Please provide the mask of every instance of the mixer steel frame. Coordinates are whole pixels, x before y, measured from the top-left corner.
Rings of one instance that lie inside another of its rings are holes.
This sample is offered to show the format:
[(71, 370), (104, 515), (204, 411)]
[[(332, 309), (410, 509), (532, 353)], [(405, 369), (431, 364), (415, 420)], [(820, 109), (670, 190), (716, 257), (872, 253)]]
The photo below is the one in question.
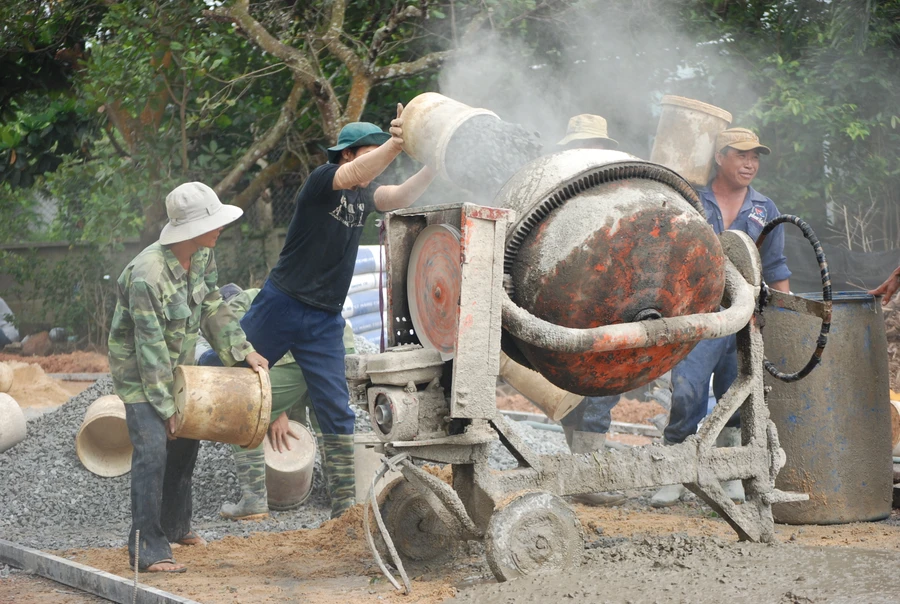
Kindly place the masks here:
[[(505, 239), (515, 216), (510, 210), (462, 204), (402, 210), (387, 215), (385, 245), (388, 268), (387, 318), (390, 326), (389, 351), (376, 355), (354, 355), (347, 358), (348, 379), (369, 410), (375, 432), (382, 440), (386, 463), (400, 470), (439, 521), (441, 538), (485, 539), (488, 560), (497, 578), (503, 580), (540, 569), (564, 566), (581, 551), (581, 527), (561, 497), (572, 494), (654, 487), (682, 483), (725, 519), (743, 540), (767, 542), (774, 540), (773, 503), (805, 500), (807, 495), (781, 492), (774, 487), (775, 477), (786, 462), (765, 401), (762, 335), (754, 307), (761, 287), (761, 263), (754, 243), (743, 233), (728, 231), (719, 236), (727, 259), (725, 312), (691, 316), (696, 329), (693, 335), (669, 327), (677, 318), (643, 322), (656, 344), (667, 337), (697, 340), (737, 332), (738, 377), (696, 434), (677, 446), (655, 445), (583, 455), (538, 455), (523, 442), (496, 408), (495, 391), (501, 345), (501, 320), (511, 304), (503, 289)], [(460, 230), (462, 277), (456, 357), (452, 362), (441, 362), (436, 352), (414, 346), (406, 298), (408, 253), (419, 232), (430, 224), (450, 224)], [(732, 415), (740, 409), (742, 421), (742, 447), (716, 448), (716, 438)], [(488, 467), (490, 446), (498, 439), (519, 463), (517, 468), (499, 472)], [(402, 554), (412, 553), (404, 544), (424, 529), (396, 524), (387, 527)], [(452, 486), (421, 469), (413, 459), (452, 465)], [(747, 501), (740, 506), (729, 499), (720, 482), (742, 479)], [(743, 312), (740, 328), (722, 328), (719, 316)], [(387, 404), (394, 414), (389, 432), (375, 420)], [(391, 438), (403, 432), (402, 441)]]

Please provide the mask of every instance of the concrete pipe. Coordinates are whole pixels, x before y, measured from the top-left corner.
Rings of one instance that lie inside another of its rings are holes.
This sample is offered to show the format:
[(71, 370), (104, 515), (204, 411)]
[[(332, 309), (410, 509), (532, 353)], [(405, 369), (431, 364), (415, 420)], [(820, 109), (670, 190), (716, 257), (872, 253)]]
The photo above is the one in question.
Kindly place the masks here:
[(0, 393), (5, 393), (10, 391), (12, 387), (14, 376), (13, 370), (7, 363), (0, 363)]
[(26, 422), (25, 417), (17, 401), (5, 393), (0, 393), (0, 454), (25, 439), (26, 435)]
[(561, 389), (551, 383), (540, 374), (517, 363), (501, 352), (500, 363), (500, 375), (510, 385), (540, 408), (550, 419), (557, 421), (569, 414), (584, 399), (583, 395), (574, 394)]
[(99, 476), (108, 477), (120, 476), (130, 471), (131, 467), (133, 449), (127, 427), (125, 405), (117, 395), (107, 395), (97, 399), (89, 406), (76, 436), (75, 444), (77, 456), (86, 469)]
[(667, 95), (661, 100), (662, 110), (650, 158), (651, 162), (665, 166), (679, 174), (694, 186), (706, 186), (713, 168), (715, 149), (715, 141), (718, 134), (729, 126), (733, 116), (726, 110), (692, 99), (677, 96)]
[(264, 440), (270, 419), (272, 398), (268, 373), (264, 371), (258, 373), (251, 369), (197, 366), (178, 366), (174, 372), (174, 386), (176, 410), (176, 437), (233, 444), (248, 448), (255, 448)]
[(486, 109), (471, 107), (437, 93), (429, 92), (418, 95), (403, 109), (404, 149), (410, 156), (438, 171), (444, 179), (452, 180), (447, 172), (446, 159), (447, 149), (451, 139), (463, 123), (476, 116), (487, 115), (497, 118), (496, 114)]
[(297, 421), (289, 421), (290, 429), (298, 438), (289, 437), (291, 449), (280, 452), (273, 448), (269, 438), (264, 439), (264, 448), (266, 467), (266, 485), (268, 496), (268, 504), (271, 509), (281, 511), (293, 509), (304, 503), (311, 492), (316, 449), (316, 441), (307, 427)]

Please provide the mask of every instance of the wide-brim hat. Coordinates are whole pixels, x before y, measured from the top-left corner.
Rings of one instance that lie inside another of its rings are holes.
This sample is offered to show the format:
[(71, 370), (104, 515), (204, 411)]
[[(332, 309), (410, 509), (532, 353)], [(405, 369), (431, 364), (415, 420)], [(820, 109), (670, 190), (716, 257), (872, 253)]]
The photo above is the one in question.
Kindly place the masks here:
[(340, 157), (340, 153), (343, 149), (350, 148), (382, 144), (391, 138), (390, 134), (385, 132), (380, 128), (374, 124), (367, 122), (353, 122), (343, 127), (339, 134), (338, 140), (336, 145), (327, 149), (328, 159), (329, 163), (337, 163)]
[(189, 240), (232, 223), (243, 215), (243, 210), (235, 206), (222, 204), (214, 190), (205, 184), (198, 182), (189, 182), (176, 187), (166, 198), (166, 206), (169, 222), (162, 229), (159, 240), (162, 245), (169, 245)]
[(576, 140), (603, 140), (613, 147), (618, 147), (618, 142), (608, 136), (607, 122), (602, 116), (587, 114), (580, 114), (569, 119), (566, 136), (556, 144), (560, 146), (564, 146)]
[(727, 147), (730, 147), (740, 151), (758, 150), (761, 154), (768, 154), (772, 151), (766, 146), (761, 144), (757, 135), (749, 129), (743, 128), (731, 128), (718, 133), (716, 140), (716, 153), (720, 152)]

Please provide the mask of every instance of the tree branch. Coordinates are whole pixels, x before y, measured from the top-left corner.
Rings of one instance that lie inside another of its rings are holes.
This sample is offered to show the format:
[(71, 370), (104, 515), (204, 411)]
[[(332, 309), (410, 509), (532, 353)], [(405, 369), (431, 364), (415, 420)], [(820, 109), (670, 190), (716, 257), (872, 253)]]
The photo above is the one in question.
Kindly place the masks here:
[(394, 11), (388, 19), (384, 26), (378, 29), (375, 33), (373, 37), (368, 56), (370, 65), (374, 65), (375, 62), (382, 49), (384, 44), (403, 22), (412, 18), (418, 18), (423, 15), (422, 11), (416, 6), (410, 5), (401, 11)]
[(259, 159), (269, 152), (282, 138), (293, 123), (297, 106), (305, 91), (305, 87), (299, 78), (295, 77), (292, 89), (282, 106), (280, 114), (276, 121), (260, 139), (255, 142), (235, 164), (229, 173), (217, 184), (213, 188), (220, 197), (234, 187), (254, 164)]
[(384, 66), (375, 70), (373, 74), (373, 83), (381, 83), (394, 79), (406, 77), (434, 68), (438, 67), (446, 60), (456, 53), (453, 50), (435, 52), (425, 55), (414, 61), (393, 64)]
[(250, 205), (258, 198), (274, 179), (284, 174), (295, 170), (304, 164), (294, 153), (285, 151), (279, 159), (259, 172), (250, 184), (242, 191), (230, 200), (232, 204), (245, 210)]

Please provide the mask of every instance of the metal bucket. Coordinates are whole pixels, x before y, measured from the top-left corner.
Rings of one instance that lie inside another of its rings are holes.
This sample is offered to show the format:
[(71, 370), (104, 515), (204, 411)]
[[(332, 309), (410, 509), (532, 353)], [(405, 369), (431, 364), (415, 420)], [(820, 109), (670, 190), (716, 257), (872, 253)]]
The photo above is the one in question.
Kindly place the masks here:
[(404, 151), (418, 161), (438, 171), (443, 178), (452, 180), (447, 173), (445, 163), (446, 151), (452, 137), (462, 124), (471, 118), (480, 115), (490, 115), (497, 118), (496, 114), (486, 109), (474, 108), (434, 92), (427, 92), (414, 97), (403, 110)]
[(668, 167), (696, 186), (707, 186), (714, 162), (716, 136), (730, 125), (733, 117), (729, 112), (718, 107), (689, 98), (667, 95), (661, 100), (662, 110), (654, 142), (649, 161)]
[[(786, 465), (778, 475), (775, 486), (783, 490), (809, 493), (809, 501), (773, 505), (773, 514), (777, 522), (792, 524), (834, 524), (885, 519), (890, 514), (892, 499), (892, 451), (886, 335), (881, 306), (872, 295), (854, 292), (834, 293), (832, 323), (821, 365), (800, 382), (784, 383), (767, 375), (768, 405), (787, 459)], [(764, 341), (766, 357), (782, 370), (791, 370), (805, 364), (814, 348), (820, 326), (818, 318), (770, 306), (765, 311)], [(821, 294), (802, 294), (804, 298), (821, 300)]]
[(272, 447), (269, 439), (264, 440), (264, 448), (266, 468), (266, 485), (268, 497), (268, 506), (272, 509), (281, 511), (293, 509), (305, 502), (311, 492), (316, 449), (316, 441), (310, 431), (299, 422), (289, 421), (290, 429), (298, 438), (287, 437), (291, 440), (291, 450), (278, 451)]
[(178, 366), (174, 372), (174, 386), (176, 410), (176, 437), (227, 443), (249, 448), (256, 448), (264, 439), (270, 420), (272, 397), (268, 373), (264, 371), (258, 373), (250, 368), (233, 368), (198, 366)]
[(84, 467), (93, 473), (105, 477), (113, 477), (123, 475), (131, 470), (133, 448), (127, 428), (125, 405), (117, 395), (107, 395), (97, 399), (88, 408), (75, 439), (76, 454)]
[(26, 435), (26, 420), (24, 414), (16, 400), (4, 393), (0, 393), (0, 453), (2, 453), (25, 439)]
[(13, 370), (7, 363), (0, 363), (0, 393), (4, 393), (9, 392), (12, 387), (14, 376)]

